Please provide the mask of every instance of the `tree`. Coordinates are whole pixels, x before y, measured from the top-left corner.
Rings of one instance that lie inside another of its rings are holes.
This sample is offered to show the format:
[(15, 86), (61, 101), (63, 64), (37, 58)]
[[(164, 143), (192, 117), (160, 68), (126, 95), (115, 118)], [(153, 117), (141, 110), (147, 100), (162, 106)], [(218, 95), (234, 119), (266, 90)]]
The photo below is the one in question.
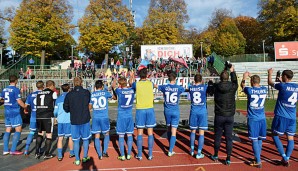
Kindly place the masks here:
[(148, 15), (143, 23), (143, 41), (147, 43), (152, 43), (163, 44), (172, 43), (172, 44), (180, 42), (182, 37), (181, 35), (184, 31), (184, 23), (188, 22), (189, 18), (187, 14), (186, 4), (184, 0), (151, 0), (150, 5), (148, 12)]
[(187, 6), (184, 0), (151, 0), (149, 10), (149, 15), (151, 10), (157, 10), (157, 8), (160, 12), (165, 14), (169, 13), (173, 13), (177, 14), (172, 17), (174, 17), (172, 21), (173, 22), (174, 22), (177, 28), (178, 27), (181, 32), (184, 28), (183, 24), (188, 22), (189, 21), (189, 17), (187, 13)]
[(212, 49), (217, 53), (226, 56), (230, 56), (238, 54), (243, 54), (245, 51), (245, 43), (246, 45), (245, 39), (242, 34), (238, 29), (233, 19), (229, 18), (227, 18), (223, 20), (221, 24), (217, 30), (215, 38), (213, 43), (212, 44)]
[(260, 23), (254, 18), (246, 16), (239, 16), (234, 19), (234, 20), (237, 26), (237, 27), (242, 34), (246, 40), (246, 42), (245, 53), (249, 54), (258, 53), (262, 52), (262, 45), (261, 47), (262, 42), (265, 38), (265, 36), (263, 33), (263, 29)]
[(67, 50), (75, 42), (70, 34), (74, 26), (70, 23), (72, 19), (72, 8), (69, 4), (67, 0), (23, 0), (19, 8), (15, 11), (15, 15), (11, 19), (9, 44), (18, 52), (24, 54), (31, 54), (37, 56), (41, 56), (41, 50), (45, 49), (47, 56), (51, 56), (51, 59), (56, 58), (64, 57), (70, 54)]
[(212, 16), (209, 22), (209, 28), (211, 29), (215, 29), (219, 28), (223, 21), (227, 18), (232, 18), (232, 11), (226, 9), (220, 8), (222, 9), (215, 9), (215, 10), (212, 14)]
[(179, 40), (179, 31), (175, 24), (175, 22), (173, 22), (173, 19), (176, 18), (176, 13), (172, 12), (168, 13), (164, 13), (159, 10), (152, 9), (149, 14), (149, 15), (144, 22), (142, 32), (143, 30), (143, 41), (145, 42), (161, 44), (169, 44), (167, 43), (173, 44), (177, 43)]
[(298, 39), (298, 31), (297, 27), (298, 19), (297, 15), (298, 13), (298, 1), (296, 0), (262, 0), (259, 4), (260, 9), (261, 9), (259, 13), (258, 20), (263, 26), (264, 30), (264, 34), (268, 35), (267, 36), (267, 40), (266, 41), (271, 43), (272, 44), (272, 46), (275, 41), (293, 41)]
[[(108, 53), (113, 47), (121, 44), (125, 44), (125, 41), (128, 39), (133, 28), (133, 20), (132, 16), (127, 8), (121, 2), (121, 0), (91, 0), (90, 3), (86, 9), (84, 16), (80, 19), (79, 24), (79, 31), (81, 35), (79, 38), (79, 48), (99, 54), (101, 53), (105, 53), (105, 61), (108, 61)], [(106, 62), (106, 68), (108, 63)]]

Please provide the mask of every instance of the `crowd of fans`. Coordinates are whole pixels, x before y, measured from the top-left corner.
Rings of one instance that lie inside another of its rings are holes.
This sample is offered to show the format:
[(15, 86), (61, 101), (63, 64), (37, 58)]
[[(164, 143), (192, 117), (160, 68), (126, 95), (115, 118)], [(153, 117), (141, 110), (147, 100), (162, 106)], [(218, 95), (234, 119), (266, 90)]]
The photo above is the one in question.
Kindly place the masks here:
[[(190, 70), (181, 64), (171, 60), (160, 58), (157, 60), (153, 60), (147, 61), (147, 67), (149, 71), (149, 77), (156, 78), (160, 78), (166, 76), (167, 71), (173, 71), (180, 77), (186, 77), (190, 75), (189, 71)], [(115, 62), (114, 58), (111, 58), (109, 62), (109, 66), (112, 73), (110, 77), (115, 76), (122, 76), (126, 77), (129, 76), (130, 71), (136, 70), (141, 64), (142, 66), (142, 60), (145, 60), (140, 57), (138, 58), (131, 59), (123, 58), (122, 63), (119, 59)], [(213, 57), (194, 58), (185, 57), (185, 61), (188, 66), (192, 71), (191, 72), (195, 73), (199, 73), (203, 74), (206, 70), (207, 69), (207, 65), (209, 65), (213, 67), (214, 59)], [(107, 78), (108, 76), (101, 72), (99, 75), (99, 78)], [(120, 71), (120, 67), (127, 68), (127, 72), (125, 71)]]

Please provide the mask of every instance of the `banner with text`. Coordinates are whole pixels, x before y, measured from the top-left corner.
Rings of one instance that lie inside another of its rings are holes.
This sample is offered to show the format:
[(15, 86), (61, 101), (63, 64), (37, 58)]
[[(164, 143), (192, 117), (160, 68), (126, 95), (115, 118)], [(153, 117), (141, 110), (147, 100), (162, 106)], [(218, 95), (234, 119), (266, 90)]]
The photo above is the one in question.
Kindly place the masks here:
[(151, 60), (156, 60), (161, 58), (166, 59), (167, 59), (170, 57), (176, 58), (181, 57), (185, 58), (188, 57), (192, 58), (193, 56), (193, 48), (192, 44), (178, 44), (174, 45), (141, 45), (141, 55), (142, 59)]
[(298, 41), (294, 41), (292, 42), (276, 42), (274, 43), (275, 53), (275, 59), (298, 59)]

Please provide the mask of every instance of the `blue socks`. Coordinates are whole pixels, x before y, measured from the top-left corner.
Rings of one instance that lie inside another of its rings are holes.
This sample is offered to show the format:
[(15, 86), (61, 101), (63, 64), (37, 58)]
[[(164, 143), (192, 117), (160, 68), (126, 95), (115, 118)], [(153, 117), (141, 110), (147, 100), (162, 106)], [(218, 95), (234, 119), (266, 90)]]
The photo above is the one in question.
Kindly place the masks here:
[(283, 146), (279, 138), (279, 136), (273, 136), (273, 138), (275, 145), (278, 150), (278, 151), (285, 161), (287, 161), (287, 160), (284, 150)]
[(171, 136), (170, 143), (169, 152), (171, 152), (172, 154), (173, 150), (173, 149), (175, 145), (176, 140), (176, 136)]
[(30, 132), (27, 137), (25, 151), (29, 151), (29, 148), (34, 136), (34, 133), (36, 132), (31, 131)]
[(98, 156), (102, 156), (101, 149), (100, 139), (99, 138), (95, 138), (94, 141), (95, 146)]
[(74, 143), (74, 151), (76, 160), (80, 160), (79, 149), (80, 151), (80, 141), (78, 140), (73, 141)]
[(287, 160), (285, 161), (289, 160), (290, 157), (294, 148), (294, 140), (288, 140), (287, 149), (286, 150), (286, 154)]
[(119, 143), (120, 155), (123, 156), (125, 156), (124, 149), (124, 137), (123, 136), (119, 136), (119, 141), (118, 139)]
[(255, 158), (257, 163), (260, 163), (261, 161), (260, 157), (261, 151), (258, 140), (253, 140), (252, 143), (253, 150)]
[(171, 133), (172, 135), (171, 131), (168, 131), (167, 134), (167, 138), (170, 145)]
[(191, 131), (190, 138), (190, 144), (191, 152), (194, 152), (195, 136), (196, 134), (192, 132)]
[(132, 136), (128, 136), (127, 139), (128, 152), (126, 153), (129, 155), (131, 155), (132, 147), (133, 141), (133, 137)]
[(149, 155), (148, 153), (149, 157), (152, 156), (153, 147), (154, 139), (153, 135), (149, 135), (148, 138), (148, 143)]
[(261, 152), (262, 150), (262, 140), (259, 139), (258, 142), (260, 150)]
[(10, 132), (5, 132), (3, 137), (4, 149), (3, 151), (5, 152), (9, 152), (9, 146)]
[(143, 136), (142, 135), (138, 135), (137, 138), (137, 143), (138, 153), (138, 157), (142, 157), (142, 150), (143, 140)]
[(89, 141), (89, 139), (87, 140), (83, 140), (84, 156), (83, 154), (84, 158), (88, 157)]
[(58, 148), (57, 150), (58, 152), (58, 158), (62, 158), (63, 157), (62, 154), (62, 148)]
[(74, 155), (74, 150), (70, 150), (70, 155)]
[(20, 138), (21, 132), (15, 132), (13, 138), (12, 143), (11, 152), (15, 152), (16, 150), (16, 148)]
[(109, 147), (110, 136), (109, 135), (105, 135), (104, 140), (104, 142), (103, 153), (107, 153), (108, 145)]
[(199, 135), (198, 144), (198, 153), (201, 153), (202, 150), (204, 145), (204, 135)]

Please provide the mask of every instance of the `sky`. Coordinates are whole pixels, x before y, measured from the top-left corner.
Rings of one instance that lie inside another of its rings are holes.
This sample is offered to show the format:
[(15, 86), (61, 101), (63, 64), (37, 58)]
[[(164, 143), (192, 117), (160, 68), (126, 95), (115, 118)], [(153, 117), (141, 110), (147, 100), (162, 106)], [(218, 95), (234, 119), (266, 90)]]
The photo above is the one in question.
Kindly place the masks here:
[[(256, 18), (259, 10), (257, 5), (259, 0), (185, 0), (187, 7), (188, 14), (190, 19), (188, 23), (184, 24), (186, 28), (196, 28), (197, 30), (201, 30), (207, 27), (213, 12), (215, 9), (224, 8), (232, 11), (233, 16), (235, 17), (239, 15), (250, 16)], [(135, 13), (135, 18), (136, 26), (138, 27), (142, 26), (142, 24), (147, 15), (150, 2), (150, 0), (132, 0), (132, 8)], [(84, 11), (88, 4), (89, 4), (89, 0), (68, 0), (73, 7), (73, 13), (74, 17), (72, 23), (76, 24), (79, 18), (80, 18), (84, 15)], [(16, 8), (18, 7), (22, 0), (0, 0), (0, 10), (4, 10), (6, 7), (13, 6)], [(9, 36), (8, 31), (9, 23), (6, 23), (5, 31), (6, 31), (5, 37), (7, 38)], [(77, 30), (73, 36), (76, 41), (78, 40), (79, 34)], [(123, 3), (128, 6), (130, 0), (122, 0)]]

